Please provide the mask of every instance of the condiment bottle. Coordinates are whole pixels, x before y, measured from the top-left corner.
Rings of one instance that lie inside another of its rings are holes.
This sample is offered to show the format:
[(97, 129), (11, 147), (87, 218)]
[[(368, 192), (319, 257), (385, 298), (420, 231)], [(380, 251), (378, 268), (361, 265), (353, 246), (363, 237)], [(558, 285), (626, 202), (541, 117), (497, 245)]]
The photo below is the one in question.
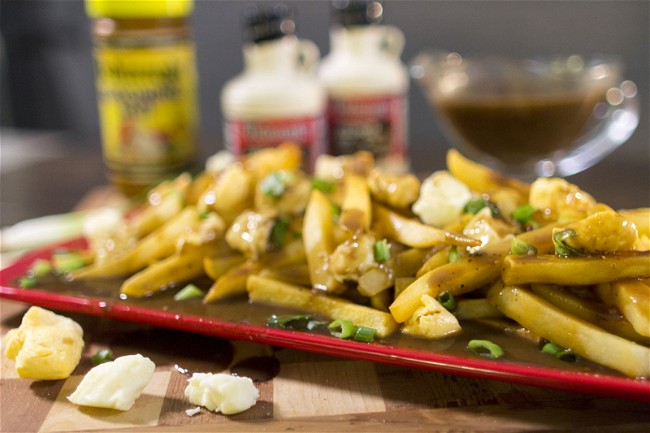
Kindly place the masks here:
[(150, 0), (146, 1), (86, 0), (86, 12), (91, 19), (100, 123), (104, 158), (111, 182), (126, 195), (134, 195), (188, 167), (195, 156), (198, 115), (196, 88), (197, 80), (194, 43), (191, 31), (190, 18), (193, 8), (193, 0)]
[(408, 106), (407, 99), (409, 84), (407, 68), (399, 59), (404, 45), (404, 34), (396, 27), (381, 24), (384, 6), (378, 1), (336, 1), (332, 2), (332, 26), (330, 32), (330, 52), (320, 63), (319, 76), (328, 93), (328, 105), (329, 153), (336, 155), (352, 153), (361, 150), (371, 151), (379, 167), (398, 171), (408, 170), (407, 139)]
[(244, 70), (225, 84), (221, 94), (221, 105), (224, 118), (224, 136), (226, 148), (236, 155), (244, 154), (261, 148), (275, 146), (284, 142), (294, 142), (303, 148), (303, 163), (306, 169), (313, 168), (317, 156), (323, 153), (325, 145), (325, 114), (326, 102), (324, 90), (316, 75), (316, 71), (320, 54), (316, 45), (310, 41), (296, 38), (295, 23), (291, 15), (291, 10), (285, 5), (280, 4), (265, 8), (249, 5), (244, 14)]

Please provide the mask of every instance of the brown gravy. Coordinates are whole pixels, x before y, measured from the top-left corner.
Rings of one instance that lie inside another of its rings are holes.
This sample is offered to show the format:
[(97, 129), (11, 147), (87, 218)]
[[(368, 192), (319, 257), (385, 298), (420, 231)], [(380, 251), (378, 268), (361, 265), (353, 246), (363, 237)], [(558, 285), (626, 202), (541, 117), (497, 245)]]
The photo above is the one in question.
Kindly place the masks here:
[(461, 142), (490, 156), (506, 164), (522, 164), (551, 154), (556, 151), (569, 148), (584, 130), (595, 106), (602, 97), (601, 92), (594, 92), (589, 95), (577, 92), (560, 95), (542, 95), (502, 96), (496, 95), (486, 96), (458, 95), (437, 97), (435, 103), (443, 119), (456, 134)]

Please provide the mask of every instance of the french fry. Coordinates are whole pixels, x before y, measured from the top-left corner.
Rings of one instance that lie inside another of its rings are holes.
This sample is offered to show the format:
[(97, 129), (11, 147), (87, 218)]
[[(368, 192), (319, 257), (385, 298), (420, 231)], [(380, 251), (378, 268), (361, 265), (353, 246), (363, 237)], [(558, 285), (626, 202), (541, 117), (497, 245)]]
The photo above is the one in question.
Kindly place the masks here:
[(204, 269), (202, 261), (203, 256), (210, 255), (216, 246), (212, 244), (205, 244), (203, 245), (185, 245), (179, 252), (152, 264), (124, 281), (120, 288), (120, 292), (125, 295), (136, 298), (148, 296), (165, 288), (168, 287), (190, 281), (204, 275)]
[(357, 290), (364, 296), (371, 297), (380, 293), (393, 286), (394, 282), (389, 272), (381, 268), (374, 268), (369, 270), (359, 277)]
[(463, 235), (449, 232), (422, 223), (415, 219), (405, 217), (380, 205), (375, 203), (372, 210), (374, 218), (375, 228), (379, 235), (399, 242), (410, 247), (417, 248), (427, 248), (442, 244), (449, 244), (461, 246), (477, 246), (481, 244), (480, 241)]
[(630, 323), (636, 332), (645, 337), (650, 337), (650, 286), (639, 280), (623, 280), (619, 281), (615, 281), (610, 284), (600, 284), (597, 288), (597, 292), (607, 305), (615, 306)]
[(333, 240), (333, 229), (332, 206), (326, 196), (321, 192), (313, 189), (306, 209), (303, 226), (303, 240), (313, 288), (329, 292), (336, 293), (342, 291), (342, 285), (328, 271), (328, 259), (330, 254), (334, 251), (335, 247)]
[(449, 262), (449, 255), (450, 247), (446, 245), (444, 248), (440, 249), (430, 256), (417, 272), (415, 274), (416, 277), (419, 277), (428, 272), (432, 270)]
[(452, 175), (464, 183), (471, 189), (480, 193), (488, 193), (494, 190), (506, 188), (516, 191), (519, 195), (519, 200), (521, 204), (527, 203), (530, 187), (527, 183), (505, 176), (482, 165), (468, 159), (462, 155), (456, 149), (450, 149), (447, 153), (446, 163), (448, 169)]
[(458, 299), (455, 308), (452, 313), (459, 321), (469, 320), (474, 320), (493, 319), (503, 317), (503, 313), (501, 312), (484, 298), (478, 298), (474, 299)]
[(243, 159), (244, 168), (253, 175), (256, 182), (260, 181), (274, 171), (283, 170), (293, 171), (297, 169), (301, 166), (302, 158), (302, 151), (299, 145), (287, 142), (283, 143), (276, 147), (270, 147), (261, 149), (253, 153), (246, 155)]
[(305, 262), (300, 264), (290, 265), (279, 267), (269, 267), (261, 269), (257, 274), (264, 277), (280, 281), (291, 284), (307, 287), (311, 285), (311, 281), (308, 267)]
[(373, 328), (377, 331), (377, 336), (381, 338), (392, 334), (397, 330), (398, 326), (389, 313), (381, 311), (340, 298), (323, 293), (319, 294), (305, 288), (262, 277), (258, 275), (253, 275), (248, 278), (247, 287), (250, 300), (254, 302), (264, 303), (302, 310), (334, 320), (351, 320), (355, 325)]
[(394, 260), (392, 260), (391, 267), (396, 278), (413, 276), (423, 265), (427, 259), (428, 256), (432, 254), (432, 250), (436, 252), (437, 248), (431, 249), (424, 249), (410, 248), (396, 254)]
[(634, 223), (637, 229), (639, 235), (650, 236), (650, 208), (639, 208), (635, 209), (630, 209), (620, 210), (619, 213), (621, 215)]
[(456, 317), (442, 306), (437, 300), (426, 294), (421, 297), (421, 306), (415, 311), (413, 315), (403, 326), (402, 332), (406, 334), (433, 339), (445, 338), (461, 331), (461, 327)]
[(503, 263), (503, 280), (508, 285), (540, 283), (545, 284), (572, 285), (587, 285), (613, 281), (628, 278), (645, 278), (650, 277), (650, 251), (629, 251), (631, 252), (603, 255), (579, 257), (560, 257), (555, 255), (519, 256), (508, 256)]
[[(531, 292), (570, 314), (592, 323), (601, 328), (607, 331), (632, 341), (646, 345), (650, 344), (650, 339), (641, 335), (632, 327), (631, 323), (619, 315), (612, 314), (604, 304), (585, 299), (572, 293), (565, 287), (553, 285), (546, 285), (534, 284), (530, 286)], [(607, 290), (609, 290), (609, 284), (603, 284)]]
[(147, 206), (139, 213), (129, 223), (132, 235), (139, 239), (149, 234), (179, 213), (185, 205), (185, 199), (184, 194), (177, 190), (172, 190), (159, 197), (159, 202), (154, 205)]
[(194, 206), (188, 206), (172, 219), (147, 236), (140, 240), (132, 250), (113, 261), (105, 263), (100, 266), (91, 265), (72, 274), (73, 279), (96, 278), (109, 278), (130, 275), (157, 261), (173, 254), (176, 250), (178, 240), (191, 229), (198, 227), (202, 219)]
[(212, 257), (202, 257), (205, 274), (213, 280), (216, 280), (221, 277), (224, 273), (233, 268), (242, 264), (247, 259), (242, 255), (239, 254), (235, 255)]
[(591, 323), (571, 315), (547, 302), (520, 286), (505, 285), (500, 281), (491, 287), (488, 293), (488, 300), (507, 316), (533, 332), (554, 343), (571, 350), (581, 357), (621, 372), (630, 377), (650, 377), (650, 348), (635, 343), (605, 331)]
[[(421, 305), (421, 297), (426, 294), (434, 298), (446, 291), (453, 295), (460, 295), (477, 289), (496, 280), (501, 274), (501, 266), (511, 247), (511, 240), (505, 240), (486, 246), (485, 250), (479, 255), (466, 255), (461, 257), (457, 261), (440, 266), (418, 277), (411, 285), (404, 289), (391, 305), (390, 310), (396, 321), (402, 323), (408, 320)], [(553, 248), (550, 234), (551, 234), (553, 226), (549, 225), (542, 228), (521, 234), (519, 238), (535, 246), (540, 251), (547, 251)]]
[(370, 193), (367, 183), (361, 176), (354, 174), (349, 174), (344, 179), (344, 194), (339, 221), (340, 226), (353, 233), (365, 232), (370, 228), (372, 220), (372, 209)]

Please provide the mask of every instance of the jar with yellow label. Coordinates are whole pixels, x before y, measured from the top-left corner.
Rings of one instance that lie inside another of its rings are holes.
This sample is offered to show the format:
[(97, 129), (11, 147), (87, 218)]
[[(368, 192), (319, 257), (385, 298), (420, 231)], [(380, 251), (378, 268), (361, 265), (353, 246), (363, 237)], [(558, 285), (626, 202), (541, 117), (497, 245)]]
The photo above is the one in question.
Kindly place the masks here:
[(150, 0), (146, 1), (86, 0), (86, 11), (92, 22), (92, 27), (98, 104), (104, 160), (107, 166), (110, 181), (125, 194), (134, 195), (188, 167), (195, 155), (198, 118), (196, 89), (197, 79), (194, 42), (191, 31), (190, 18), (193, 8), (193, 0)]

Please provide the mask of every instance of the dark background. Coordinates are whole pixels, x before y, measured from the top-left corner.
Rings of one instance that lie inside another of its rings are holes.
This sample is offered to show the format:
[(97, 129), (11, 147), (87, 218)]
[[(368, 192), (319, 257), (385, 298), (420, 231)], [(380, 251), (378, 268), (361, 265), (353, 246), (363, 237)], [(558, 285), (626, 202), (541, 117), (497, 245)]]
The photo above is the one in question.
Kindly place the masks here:
[[(406, 63), (421, 49), (429, 47), (457, 51), (463, 54), (502, 54), (516, 56), (554, 54), (588, 54), (605, 53), (620, 56), (626, 65), (625, 77), (636, 82), (642, 102), (642, 122), (631, 140), (607, 159), (635, 166), (647, 174), (650, 166), (650, 148), (648, 110), (650, 67), (650, 1), (429, 1), (385, 0), (385, 23), (399, 27), (405, 33), (406, 43), (402, 58)], [(81, 0), (0, 0), (0, 27), (2, 34), (2, 127), (47, 129), (68, 132), (71, 146), (92, 146), (98, 153), (100, 149), (88, 18)], [(224, 83), (242, 70), (241, 14), (246, 1), (196, 0), (193, 22), (197, 48), (200, 84), (201, 131), (203, 154), (213, 153), (221, 148), (221, 117), (219, 98)], [(410, 93), (410, 150), (415, 170), (427, 170), (443, 166), (444, 151), (447, 145), (419, 88), (412, 82)], [(316, 43), (324, 56), (329, 51), (329, 0), (312, 1), (284, 1), (295, 8), (298, 35)], [(648, 174), (638, 180), (640, 187), (649, 190)]]

